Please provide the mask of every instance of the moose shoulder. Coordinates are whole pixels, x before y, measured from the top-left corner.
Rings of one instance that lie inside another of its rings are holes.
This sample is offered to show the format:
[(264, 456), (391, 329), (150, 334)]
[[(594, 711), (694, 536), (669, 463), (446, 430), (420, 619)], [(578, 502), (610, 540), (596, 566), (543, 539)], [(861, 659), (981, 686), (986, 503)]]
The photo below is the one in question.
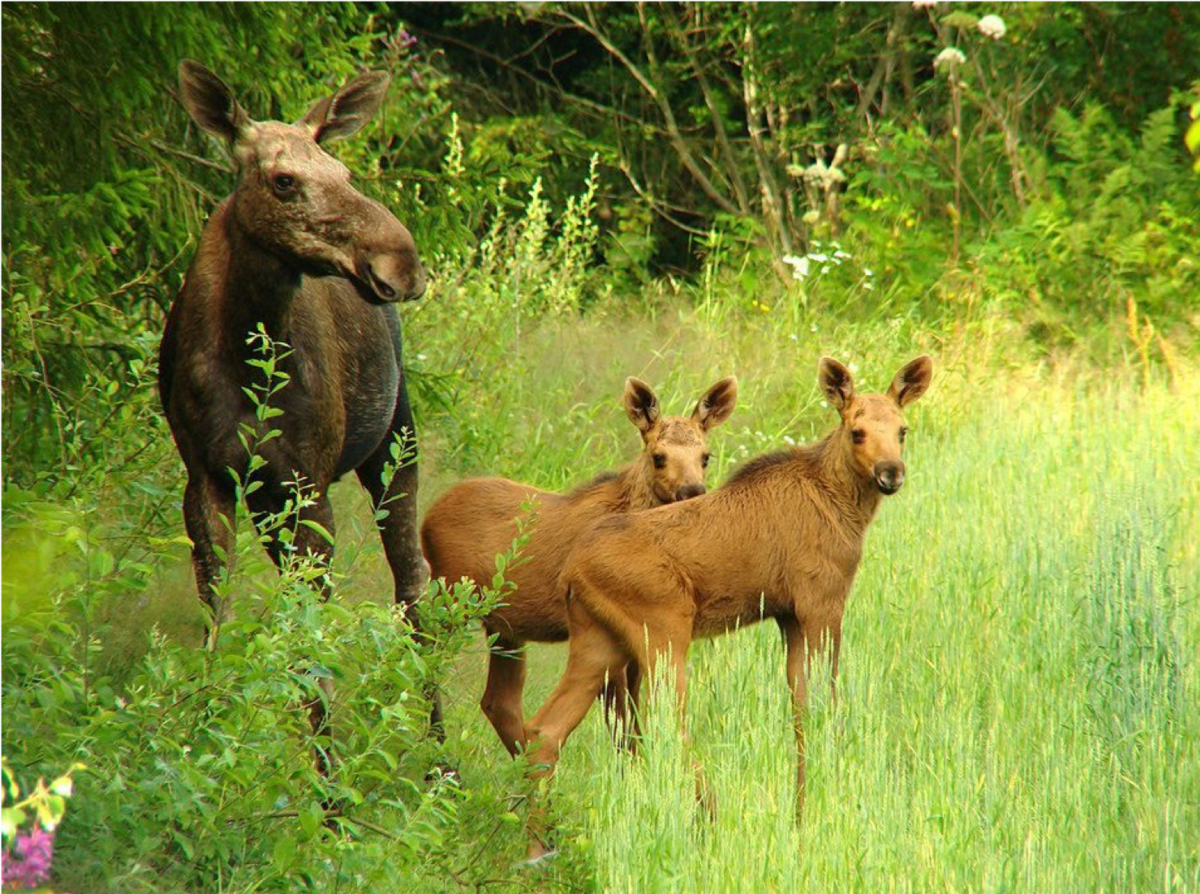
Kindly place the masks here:
[[(298, 482), (311, 491), (312, 503), (301, 514), (332, 533), (333, 521), (327, 490), (344, 473), (355, 470), (375, 505), (390, 504), (380, 528), (399, 601), (413, 598), (423, 583), (424, 567), (417, 542), (415, 461), (398, 470), (385, 491), (383, 480), (393, 441), (399, 436), (414, 450), (415, 430), (401, 370), (401, 334), (395, 302), (421, 297), (426, 280), (411, 234), (387, 208), (353, 189), (348, 169), (323, 148), (327, 142), (354, 133), (379, 110), (389, 80), (385, 73), (365, 73), (317, 104), (297, 123), (254, 122), (219, 77), (193, 61), (180, 64), (180, 99), (196, 125), (225, 142), (238, 165), (237, 186), (206, 224), (182, 288), (170, 311), (161, 345), (159, 380), (163, 405), (188, 475), (183, 507), (199, 592), (218, 622), (221, 610), (213, 587), (232, 548), (235, 490), (230, 470), (244, 477), (250, 456), (239, 438), (240, 425), (255, 423), (255, 407), (245, 390), (262, 375), (246, 362), (255, 356), (247, 338), (260, 327), (280, 348), (279, 368), (290, 380), (270, 401), (284, 413), (270, 421), (282, 434), (256, 447), (267, 465), (255, 473), (264, 484), (247, 499), (254, 518), (282, 510)], [(327, 562), (333, 548), (316, 529), (299, 525), (294, 547)], [(280, 562), (283, 548), (274, 543), (271, 557)]]

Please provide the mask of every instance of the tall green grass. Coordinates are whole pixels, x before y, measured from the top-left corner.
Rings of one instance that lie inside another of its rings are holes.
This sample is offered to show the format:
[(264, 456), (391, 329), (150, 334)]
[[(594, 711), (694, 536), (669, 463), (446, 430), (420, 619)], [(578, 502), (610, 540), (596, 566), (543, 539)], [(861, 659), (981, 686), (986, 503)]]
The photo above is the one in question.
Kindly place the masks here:
[[(1026, 356), (1020, 336), (995, 316), (941, 323), (878, 315), (858, 321), (735, 315), (715, 321), (674, 301), (647, 299), (645, 315), (633, 318), (597, 305), (586, 316), (550, 314), (515, 337), (487, 315), (457, 323), (463, 358), (447, 405), (422, 401), (422, 505), (464, 474), (502, 474), (559, 490), (633, 458), (641, 443), (618, 405), (623, 381), (631, 373), (652, 382), (669, 412), (689, 412), (701, 390), (723, 375), (739, 376), (739, 408), (713, 438), (712, 485), (753, 454), (818, 437), (837, 421), (816, 388), (816, 361), (824, 353), (853, 364), (862, 390), (883, 390), (900, 364), (927, 350), (937, 362), (931, 391), (909, 411), (908, 484), (885, 504), (870, 533), (846, 615), (838, 705), (829, 703), (827, 677), (814, 683), (808, 725), (808, 793), (803, 825), (793, 820), (795, 751), (779, 633), (768, 623), (694, 646), (689, 657), (689, 746), (681, 743), (667, 698), (651, 705), (638, 758), (614, 751), (596, 709), (565, 747), (550, 797), (560, 855), (538, 868), (520, 867), (528, 786), (477, 708), (486, 670), (483, 638), (446, 678), (447, 755), (462, 779), (452, 820), (429, 821), (433, 851), (413, 854), (388, 834), (411, 820), (386, 799), (358, 808), (378, 832), (344, 842), (345, 859), (316, 880), (342, 890), (691, 892), (846, 891), (1200, 891), (1200, 695), (1195, 644), (1200, 638), (1200, 486), (1200, 376), (1184, 368), (1172, 390), (1125, 367), (1098, 369), (1060, 358), (1054, 366)], [(199, 616), (183, 546), (177, 563), (154, 568), (136, 602), (119, 593), (99, 607), (106, 662), (135, 665), (152, 626), (185, 645), (198, 642)], [(364, 498), (354, 482), (333, 488), (339, 520), (336, 601), (388, 601), (392, 586)], [(565, 646), (531, 646), (526, 713), (541, 705), (563, 669)], [(432, 355), (448, 356), (453, 300), (424, 309), (408, 333)], [(692, 760), (702, 766), (716, 806), (711, 817), (696, 804)], [(241, 556), (243, 575), (274, 579), (258, 550)], [(245, 865), (228, 890), (255, 890), (259, 867)], [(282, 822), (262, 834), (286, 839), (290, 827)], [(16, 594), (6, 568), (6, 612)]]

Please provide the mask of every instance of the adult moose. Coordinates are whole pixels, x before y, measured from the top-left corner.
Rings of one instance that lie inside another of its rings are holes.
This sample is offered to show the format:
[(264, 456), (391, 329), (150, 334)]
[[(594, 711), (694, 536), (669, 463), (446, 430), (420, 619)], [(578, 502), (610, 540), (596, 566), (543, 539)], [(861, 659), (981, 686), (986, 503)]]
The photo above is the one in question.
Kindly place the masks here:
[[(160, 350), (159, 392), (187, 474), (184, 514), (199, 594), (211, 610), (210, 644), (223, 614), (215, 588), (232, 547), (236, 492), (230, 470), (245, 478), (249, 457), (239, 438), (239, 425), (254, 422), (254, 407), (243, 389), (253, 381), (247, 336), (261, 324), (271, 339), (288, 344), (292, 353), (280, 364), (291, 380), (271, 401), (283, 414), (271, 422), (282, 434), (256, 447), (267, 465), (255, 473), (263, 485), (246, 500), (255, 519), (284, 509), (296, 481), (312, 488), (313, 501), (300, 515), (333, 532), (328, 486), (344, 474), (354, 470), (376, 506), (387, 502), (388, 513), (379, 526), (399, 601), (410, 602), (423, 585), (424, 567), (417, 540), (415, 461), (401, 468), (384, 487), (384, 472), (396, 437), (415, 445), (415, 430), (401, 369), (401, 332), (395, 302), (420, 298), (427, 283), (411, 234), (389, 210), (353, 189), (348, 169), (324, 150), (324, 144), (357, 132), (380, 107), (390, 78), (384, 73), (364, 73), (316, 104), (295, 124), (253, 121), (216, 74), (188, 59), (179, 66), (180, 99), (195, 124), (226, 143), (238, 166), (237, 188), (217, 208), (204, 229), (181, 291), (171, 308)], [(333, 547), (318, 530), (299, 524), (293, 548), (328, 563)], [(273, 541), (269, 550), (277, 564), (284, 558), (284, 546)]]
[[(884, 496), (896, 493), (904, 483), (905, 467), (901, 457), (907, 429), (902, 410), (927, 391), (933, 362), (923, 355), (897, 372), (886, 394), (857, 394), (848, 368), (827, 357), (819, 365), (820, 384), (842, 423), (816, 444), (756, 458), (719, 489), (693, 500), (603, 521), (582, 537), (562, 572), (570, 637), (567, 667), (557, 688), (527, 726), (532, 776), (551, 774), (563, 742), (583, 719), (608, 674), (634, 660), (653, 681), (654, 665), (665, 656), (670, 661), (679, 700), (686, 694), (685, 657), (693, 638), (715, 636), (767, 617), (777, 620), (786, 642), (786, 674), (793, 693), (798, 750), (797, 808), (802, 804), (805, 773), (803, 725), (809, 661), (817, 651), (828, 647), (836, 676), (844, 608), (861, 556), (864, 535)], [(537, 839), (530, 843), (533, 855), (545, 852)]]
[[(506, 575), (515, 588), (508, 601), (484, 619), (485, 631), (496, 639), (490, 655), (488, 679), (480, 706), (509, 752), (515, 756), (524, 744), (523, 693), (526, 663), (523, 648), (527, 642), (557, 642), (568, 638), (566, 607), (557, 583), (562, 566), (581, 534), (597, 521), (610, 515), (640, 511), (704, 494), (705, 471), (708, 463), (707, 433), (727, 419), (737, 404), (737, 383), (733, 376), (720, 380), (701, 395), (691, 416), (663, 416), (656, 393), (638, 378), (628, 378), (623, 399), (627, 416), (642, 434), (643, 448), (637, 460), (618, 472), (604, 474), (564, 496), (502, 478), (483, 478), (464, 481), (445, 492), (428, 510), (421, 531), (423, 549), (433, 575), (452, 582), (465, 578), (484, 584), (495, 572), (495, 557), (509, 548), (518, 533), (517, 521), (527, 500), (536, 499), (536, 520), (523, 553), (524, 561), (509, 569)], [(628, 674), (614, 671), (607, 686), (606, 699), (614, 720), (624, 721), (628, 697), (636, 703), (639, 680), (635, 663), (629, 665)]]

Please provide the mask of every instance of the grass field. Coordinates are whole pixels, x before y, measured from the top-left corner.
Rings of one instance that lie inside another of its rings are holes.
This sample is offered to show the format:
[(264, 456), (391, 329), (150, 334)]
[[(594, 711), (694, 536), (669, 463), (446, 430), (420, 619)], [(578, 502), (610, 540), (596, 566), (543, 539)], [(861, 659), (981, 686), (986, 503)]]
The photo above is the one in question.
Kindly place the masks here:
[[(674, 412), (716, 375), (733, 370), (740, 376), (741, 405), (726, 430), (716, 433), (716, 482), (746, 455), (817, 435), (834, 421), (815, 387), (815, 361), (822, 351), (856, 363), (868, 388), (883, 390), (893, 369), (926, 347), (941, 361), (930, 393), (910, 411), (909, 484), (884, 506), (872, 530), (847, 614), (838, 707), (817, 687), (809, 730), (809, 792), (803, 829), (792, 822), (794, 751), (780, 637), (771, 624), (692, 647), (689, 722), (694, 751), (717, 798), (711, 822), (696, 806), (692, 776), (669, 713), (655, 715), (640, 759), (614, 754), (596, 709), (565, 749), (553, 793), (564, 861), (582, 860), (598, 891), (1200, 891), (1200, 726), (1195, 642), (1200, 634), (1200, 561), (1194, 536), (1200, 520), (1200, 408), (1196, 379), (1144, 387), (1138, 375), (1007, 361), (985, 333), (937, 348), (915, 333), (808, 332), (775, 336), (766, 326), (735, 341), (688, 336), (698, 344), (670, 346), (646, 377), (666, 384)], [(610, 367), (581, 377), (578, 359), (538, 376), (538, 392), (514, 419), (552, 420), (571, 405), (580, 383), (611, 382), (612, 397), (591, 392), (573, 426), (562, 425), (531, 447), (520, 430), (497, 470), (550, 486), (581, 478), (635, 449), (615, 402), (620, 372), (646, 372), (599, 347)], [(474, 704), (482, 687), (482, 664), (471, 664), (453, 684), (450, 727), (464, 751), (464, 778), (495, 780), (505, 757)], [(556, 681), (566, 650), (534, 646), (526, 709), (534, 711)], [(581, 457), (580, 441), (603, 444), (598, 462)], [(521, 842), (514, 827), (504, 860), (519, 858)], [(637, 332), (624, 349), (635, 356), (650, 332)]]
[[(802, 828), (793, 822), (794, 748), (779, 632), (769, 623), (694, 646), (690, 656), (690, 753), (685, 753), (668, 710), (653, 706), (638, 758), (613, 751), (596, 709), (565, 748), (550, 794), (560, 854), (543, 867), (521, 868), (526, 785), (476, 706), (483, 684), (483, 637), (447, 682), (448, 752), (462, 773), (461, 810), (441, 853), (417, 870), (396, 868), (384, 838), (368, 843), (342, 890), (589, 890), (610, 892), (921, 891), (1200, 891), (1200, 683), (1195, 645), (1200, 637), (1200, 486), (1200, 379), (1184, 369), (1170, 387), (1130, 366), (1101, 371), (1072, 361), (1017, 358), (1018, 339), (992, 320), (955, 333), (906, 323), (790, 327), (773, 320), (720, 327), (698, 315), (663, 312), (635, 322), (597, 315), (568, 327), (549, 322), (476, 379), (457, 416), (427, 420), (423, 433), (424, 505), (461, 473), (498, 473), (559, 489), (631, 458), (640, 443), (617, 403), (626, 374), (652, 381), (670, 412), (688, 411), (698, 394), (720, 375), (738, 374), (741, 403), (729, 423), (712, 436), (714, 485), (748, 456), (818, 436), (836, 421), (816, 387), (816, 361), (824, 353), (853, 364), (861, 390), (883, 390), (900, 364), (927, 350), (937, 362), (933, 387), (909, 412), (908, 483), (880, 510), (846, 614), (838, 706), (817, 683), (808, 728), (808, 801)], [(134, 660), (151, 625), (184, 642), (197, 641), (201, 627), (183, 551), (139, 601), (109, 612), (109, 661)], [(391, 585), (356, 484), (338, 485), (340, 600), (388, 600)], [(566, 648), (533, 646), (525, 710), (535, 711), (558, 678)], [(695, 802), (691, 757), (702, 763), (717, 806), (711, 818)], [(381, 808), (371, 819), (386, 829), (390, 814)], [(258, 559), (244, 573), (269, 574)]]

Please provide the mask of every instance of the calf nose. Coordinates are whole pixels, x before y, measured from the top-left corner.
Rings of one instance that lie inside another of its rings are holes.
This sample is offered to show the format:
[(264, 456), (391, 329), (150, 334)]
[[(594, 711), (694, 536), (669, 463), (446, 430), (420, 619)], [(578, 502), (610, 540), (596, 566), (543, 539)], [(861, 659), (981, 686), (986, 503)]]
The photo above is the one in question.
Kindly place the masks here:
[(683, 501), (704, 494), (706, 491), (704, 484), (690, 484), (680, 486), (676, 491), (675, 497), (676, 501)]
[(875, 476), (877, 487), (886, 494), (892, 494), (899, 490), (904, 483), (905, 473), (904, 463), (899, 462), (887, 462), (876, 465)]

